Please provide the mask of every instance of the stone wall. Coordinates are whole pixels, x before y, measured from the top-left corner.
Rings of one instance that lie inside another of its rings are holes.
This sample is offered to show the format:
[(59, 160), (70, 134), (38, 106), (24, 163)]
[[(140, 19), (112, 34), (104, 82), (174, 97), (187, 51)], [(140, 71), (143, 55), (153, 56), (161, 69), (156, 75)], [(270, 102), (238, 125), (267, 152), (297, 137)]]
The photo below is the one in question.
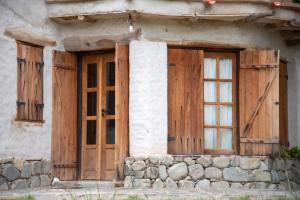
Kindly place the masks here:
[(276, 189), (283, 190), (288, 189), (288, 179), (292, 189), (299, 189), (300, 183), (300, 160), (289, 160), (285, 161), (278, 158), (272, 159), (268, 157), (225, 156), (210, 156), (206, 155), (200, 156), (175, 156), (167, 155), (165, 156), (147, 156), (130, 157), (126, 158), (125, 163), (124, 172), (126, 176), (124, 182), (124, 186), (128, 188), (163, 188), (174, 189), (179, 188), (190, 189), (194, 188), (198, 189), (211, 187), (225, 189), (230, 188), (244, 188), (250, 189), (254, 188), (261, 189)]
[(12, 189), (21, 189), (39, 187), (43, 187), (51, 185), (51, 178), (50, 161), (46, 160), (28, 160), (16, 159), (13, 158), (9, 159), (0, 159), (0, 191)]

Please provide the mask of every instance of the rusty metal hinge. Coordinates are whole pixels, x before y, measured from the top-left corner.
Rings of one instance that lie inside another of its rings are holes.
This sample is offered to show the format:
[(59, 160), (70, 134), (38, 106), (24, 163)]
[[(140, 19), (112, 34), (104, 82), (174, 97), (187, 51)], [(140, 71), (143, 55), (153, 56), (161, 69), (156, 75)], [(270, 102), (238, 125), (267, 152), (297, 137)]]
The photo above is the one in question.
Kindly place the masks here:
[(17, 57), (17, 62), (18, 64), (22, 64), (23, 61), (24, 65), (26, 63), (26, 59)]
[(42, 103), (35, 103), (35, 106), (40, 108), (44, 108), (44, 104)]
[(169, 62), (168, 67), (176, 67), (176, 64), (174, 63), (170, 63)]
[(16, 102), (17, 106), (21, 106), (26, 104), (26, 102), (18, 100)]
[(177, 140), (176, 139), (175, 137), (172, 137), (168, 135), (168, 142), (173, 141)]

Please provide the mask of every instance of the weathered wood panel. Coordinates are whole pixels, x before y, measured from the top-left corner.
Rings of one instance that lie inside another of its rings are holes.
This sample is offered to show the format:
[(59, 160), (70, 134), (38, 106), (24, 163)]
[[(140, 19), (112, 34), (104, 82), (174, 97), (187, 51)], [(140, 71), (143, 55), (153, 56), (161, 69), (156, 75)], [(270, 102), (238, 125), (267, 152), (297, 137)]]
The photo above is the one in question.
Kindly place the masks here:
[(279, 87), (280, 85), (279, 91), (279, 95), (280, 109), (279, 107), (280, 122), (279, 127), (280, 125), (280, 144), (283, 145), (287, 146), (289, 144), (288, 137), (288, 80), (287, 67), (287, 63), (282, 61), (280, 62), (279, 81)]
[(53, 66), (52, 71), (53, 91), (52, 104), (53, 102), (52, 111), (52, 153), (53, 175), (57, 177), (61, 180), (75, 180), (77, 177), (77, 110), (77, 77), (76, 56), (70, 53), (55, 51), (53, 53)]
[(115, 87), (116, 103), (115, 108), (116, 106), (116, 132), (115, 151), (116, 179), (118, 180), (124, 178), (123, 170), (124, 166), (124, 160), (129, 154), (129, 115), (128, 117), (129, 111), (129, 46), (125, 44), (120, 44), (116, 43), (116, 53), (115, 57), (116, 69), (116, 83)]
[[(279, 55), (279, 51), (271, 50), (253, 50), (251, 51), (241, 51), (240, 56), (240, 74), (239, 93), (240, 127), (240, 155), (265, 155), (274, 153), (278, 151), (279, 133)], [(273, 142), (266, 142), (271, 140)]]
[(18, 65), (17, 72), (17, 120), (36, 121), (43, 121), (43, 66), (43, 48), (35, 46), (28, 45), (21, 42), (17, 42), (17, 61)]
[(203, 79), (202, 75), (203, 67), (203, 51), (198, 50), (176, 49), (170, 48), (172, 49), (168, 49), (168, 139), (168, 153), (173, 154), (198, 154), (202, 153), (203, 149), (202, 145), (203, 141), (203, 122), (202, 118), (203, 114)]

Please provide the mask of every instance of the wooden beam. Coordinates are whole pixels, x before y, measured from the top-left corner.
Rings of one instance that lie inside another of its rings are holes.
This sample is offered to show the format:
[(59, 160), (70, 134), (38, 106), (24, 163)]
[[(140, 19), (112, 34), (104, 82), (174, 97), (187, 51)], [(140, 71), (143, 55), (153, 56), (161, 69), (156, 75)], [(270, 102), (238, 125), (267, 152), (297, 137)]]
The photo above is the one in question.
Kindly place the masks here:
[(29, 43), (34, 44), (40, 46), (56, 46), (56, 41), (40, 34), (34, 33), (23, 29), (19, 27), (8, 27), (10, 28), (6, 28), (4, 32), (4, 35), (13, 39)]

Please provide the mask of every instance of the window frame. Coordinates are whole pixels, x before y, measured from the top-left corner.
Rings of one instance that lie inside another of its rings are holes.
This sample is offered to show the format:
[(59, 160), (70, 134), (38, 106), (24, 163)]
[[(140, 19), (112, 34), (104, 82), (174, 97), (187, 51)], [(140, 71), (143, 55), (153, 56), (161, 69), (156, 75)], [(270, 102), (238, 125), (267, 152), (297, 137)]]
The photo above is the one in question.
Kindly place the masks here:
[[(204, 120), (205, 116), (205, 112), (203, 111), (203, 148), (204, 154), (236, 154), (237, 150), (237, 120), (237, 93), (238, 95), (237, 88), (237, 54), (230, 52), (208, 52), (204, 51), (202, 80), (203, 78), (203, 109), (205, 105), (217, 105), (217, 125), (205, 125)], [(205, 149), (205, 137), (204, 128), (217, 128), (217, 149)], [(220, 126), (220, 105), (232, 105), (232, 126)], [(220, 62), (219, 62), (221, 58), (232, 59), (232, 79), (219, 79), (220, 69)], [(220, 129), (223, 128), (232, 128), (232, 150), (226, 150), (220, 148), (221, 144), (220, 136), (221, 138)], [(216, 84), (216, 102), (205, 102), (204, 97), (204, 81), (214, 81)], [(232, 82), (232, 102), (220, 102), (220, 82)], [(216, 78), (204, 78), (204, 58), (212, 58), (216, 59)]]

